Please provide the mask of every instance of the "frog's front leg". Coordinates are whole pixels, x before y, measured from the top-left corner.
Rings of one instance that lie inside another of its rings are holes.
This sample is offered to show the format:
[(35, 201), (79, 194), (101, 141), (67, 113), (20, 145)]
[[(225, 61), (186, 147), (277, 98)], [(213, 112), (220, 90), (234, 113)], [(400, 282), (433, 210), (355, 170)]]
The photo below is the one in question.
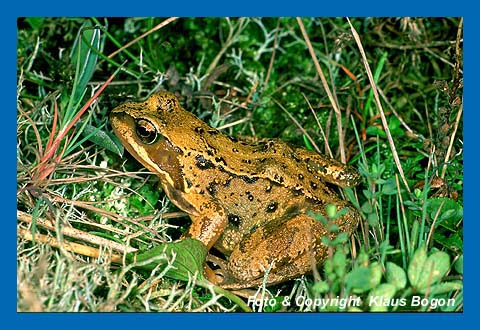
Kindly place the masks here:
[(223, 207), (211, 201), (205, 201), (200, 206), (198, 212), (190, 215), (192, 223), (187, 232), (182, 236), (196, 239), (200, 241), (209, 249), (214, 245), (225, 229), (228, 223), (227, 216)]
[[(323, 262), (328, 256), (328, 247), (322, 244), (321, 237), (326, 236), (333, 238), (336, 234), (330, 232), (324, 224), (305, 214), (298, 214), (290, 219), (278, 222), (274, 221), (258, 229), (243, 240), (233, 251), (230, 257), (224, 280), (220, 285), (225, 288), (232, 288), (237, 289), (261, 285), (266, 271), (270, 269), (266, 283), (270, 285), (282, 282), (302, 275), (311, 271), (317, 264)], [(347, 214), (334, 221), (341, 231), (351, 233), (358, 224), (359, 216), (351, 207)]]

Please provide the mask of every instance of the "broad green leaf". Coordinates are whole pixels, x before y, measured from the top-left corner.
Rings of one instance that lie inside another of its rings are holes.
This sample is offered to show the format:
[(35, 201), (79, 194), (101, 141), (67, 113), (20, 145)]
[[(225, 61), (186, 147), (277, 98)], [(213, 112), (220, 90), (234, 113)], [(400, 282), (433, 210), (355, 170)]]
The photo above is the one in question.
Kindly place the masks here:
[(407, 283), (407, 279), (405, 271), (399, 266), (394, 263), (390, 262), (386, 262), (386, 278), (387, 282), (395, 286), (396, 289), (399, 290), (404, 289)]
[(356, 293), (360, 293), (365, 292), (374, 288), (380, 283), (382, 275), (381, 267), (379, 263), (376, 262), (371, 264), (367, 267), (359, 267), (354, 269), (349, 273), (346, 276), (345, 280), (348, 287), (352, 289)]
[[(127, 255), (127, 260), (131, 263), (138, 263), (146, 261), (162, 254), (164, 254), (168, 260), (172, 260), (172, 267), (167, 271), (166, 276), (178, 280), (187, 281), (196, 274), (198, 279), (203, 278), (203, 266), (208, 252), (204, 244), (197, 240), (193, 239), (183, 239), (176, 242), (163, 244), (144, 252), (136, 252)], [(139, 268), (150, 271), (159, 265), (163, 269), (168, 265), (168, 261), (162, 258), (160, 261), (155, 261), (139, 267)]]
[(329, 258), (324, 262), (323, 267), (325, 275), (326, 276), (328, 281), (333, 282), (336, 278), (337, 277), (335, 272), (333, 260), (332, 259), (334, 258)]
[(366, 132), (367, 136), (378, 136), (382, 138), (386, 138), (386, 133), (382, 130), (375, 126), (370, 126), (366, 128)]
[(420, 292), (424, 292), (427, 288), (440, 281), (445, 275), (448, 271), (450, 267), (450, 258), (448, 254), (442, 251), (438, 251), (430, 255), (425, 262), (421, 273), (415, 286)]
[(424, 264), (427, 258), (427, 254), (426, 249), (424, 246), (420, 246), (415, 252), (412, 258), (408, 267), (408, 278), (411, 284), (415, 287), (417, 287), (419, 280), (420, 277), (423, 270)]
[(149, 211), (154, 207), (157, 202), (160, 195), (159, 190), (147, 185), (143, 185), (138, 191), (139, 195), (132, 196), (129, 200), (130, 200), (130, 206), (137, 209), (142, 214)]
[(367, 302), (368, 300), (370, 307), (370, 311), (377, 312), (384, 312), (388, 311), (388, 307), (392, 304), (389, 303), (396, 293), (396, 288), (394, 284), (384, 283), (377, 286), (377, 287), (370, 291)]
[(461, 204), (450, 198), (442, 197), (444, 198), (432, 198), (427, 201), (427, 211), (432, 219), (434, 219), (439, 211), (438, 219), (436, 225), (444, 224), (448, 227), (450, 223), (457, 223), (463, 216), (463, 208)]
[[(346, 243), (348, 241), (349, 237), (348, 233), (344, 232), (340, 232), (331, 242), (332, 247), (333, 246)], [(334, 231), (338, 231), (338, 228), (337, 230)], [(332, 226), (331, 229), (333, 226), (332, 224)]]

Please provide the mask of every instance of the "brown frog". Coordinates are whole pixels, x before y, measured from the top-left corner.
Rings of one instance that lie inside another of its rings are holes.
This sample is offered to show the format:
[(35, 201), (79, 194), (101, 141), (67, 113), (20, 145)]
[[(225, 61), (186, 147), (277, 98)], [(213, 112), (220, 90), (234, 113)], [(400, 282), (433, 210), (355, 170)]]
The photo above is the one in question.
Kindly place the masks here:
[[(144, 102), (129, 102), (115, 108), (110, 115), (113, 130), (129, 152), (148, 169), (158, 175), (163, 189), (171, 201), (190, 216), (192, 223), (184, 236), (198, 239), (209, 249), (213, 247), (225, 255), (229, 261), (221, 265), (215, 277), (211, 271), (206, 272), (210, 280), (225, 288), (243, 288), (261, 285), (267, 272), (266, 284), (271, 285), (297, 277), (310, 271), (317, 264), (325, 260), (328, 248), (320, 240), (325, 236), (332, 238), (342, 232), (351, 234), (359, 222), (361, 216), (350, 204), (343, 200), (327, 186), (325, 182), (344, 187), (356, 185), (360, 179), (358, 172), (353, 168), (323, 155), (301, 148), (293, 147), (279, 140), (271, 140), (254, 143), (235, 139), (209, 126), (191, 113), (183, 109), (175, 96), (168, 92), (158, 92)], [(337, 211), (345, 209), (340, 216), (326, 224), (313, 218), (308, 211), (326, 216), (325, 208), (327, 204), (335, 205)]]

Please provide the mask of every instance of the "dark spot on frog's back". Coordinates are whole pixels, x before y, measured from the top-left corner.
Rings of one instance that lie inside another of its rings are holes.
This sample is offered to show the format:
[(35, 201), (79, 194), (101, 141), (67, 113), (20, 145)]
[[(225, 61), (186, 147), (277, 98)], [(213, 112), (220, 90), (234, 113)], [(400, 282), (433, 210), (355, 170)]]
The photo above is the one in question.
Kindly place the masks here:
[(242, 220), (241, 216), (234, 214), (228, 214), (228, 222), (235, 227), (237, 227), (237, 229), (240, 225)]
[(195, 127), (194, 130), (197, 134), (204, 134), (205, 131), (204, 130), (202, 127)]
[(294, 196), (296, 197), (301, 195), (303, 194), (303, 190), (300, 188), (294, 188), (291, 190), (293, 195)]
[(252, 176), (240, 176), (242, 180), (246, 183), (251, 184), (255, 183), (258, 179), (258, 177)]
[(268, 213), (272, 213), (276, 211), (278, 207), (278, 203), (276, 202), (270, 202), (267, 206), (265, 210)]
[(201, 170), (203, 170), (215, 168), (215, 166), (211, 161), (204, 158), (205, 157), (201, 155), (197, 155), (195, 158), (195, 165)]
[(225, 166), (227, 166), (227, 164), (224, 158), (222, 157), (215, 157), (215, 161), (218, 163), (221, 163)]
[(279, 174), (274, 174), (274, 180), (279, 183), (282, 184), (284, 182), (284, 178), (283, 177), (278, 175)]
[(301, 162), (301, 159), (297, 157), (295, 153), (291, 153), (291, 155), (290, 155), (292, 159), (294, 159), (297, 163)]
[(207, 187), (207, 191), (211, 194), (209, 195), (214, 196), (216, 194), (217, 190), (217, 185), (213, 180), (212, 183), (211, 181)]

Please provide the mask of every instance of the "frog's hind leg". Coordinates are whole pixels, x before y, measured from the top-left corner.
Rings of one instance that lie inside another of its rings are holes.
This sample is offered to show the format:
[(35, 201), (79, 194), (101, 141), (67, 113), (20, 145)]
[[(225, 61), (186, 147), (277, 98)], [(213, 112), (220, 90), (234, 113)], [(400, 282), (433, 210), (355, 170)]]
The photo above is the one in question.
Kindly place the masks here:
[[(290, 219), (278, 222), (273, 222), (259, 228), (249, 236), (244, 239), (233, 251), (230, 257), (224, 282), (220, 285), (226, 288), (243, 288), (255, 286), (262, 284), (265, 273), (269, 271), (266, 283), (271, 285), (295, 278), (309, 272), (318, 264), (324, 261), (328, 254), (328, 247), (322, 244), (322, 237), (326, 236), (333, 239), (337, 234), (329, 231), (326, 225), (305, 214), (298, 214)], [(351, 233), (357, 225), (359, 220), (358, 213), (351, 209), (348, 213), (333, 222), (339, 227), (340, 231)]]

